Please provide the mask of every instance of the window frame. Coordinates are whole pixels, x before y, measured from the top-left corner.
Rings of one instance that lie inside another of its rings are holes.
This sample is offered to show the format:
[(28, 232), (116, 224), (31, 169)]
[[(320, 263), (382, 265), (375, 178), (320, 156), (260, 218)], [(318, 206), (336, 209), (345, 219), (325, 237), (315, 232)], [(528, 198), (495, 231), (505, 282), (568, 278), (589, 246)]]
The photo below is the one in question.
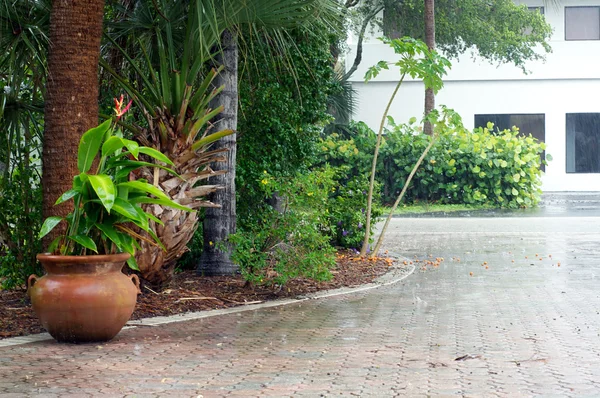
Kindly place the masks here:
[[(571, 115), (597, 115), (598, 118), (600, 118), (600, 112), (569, 112), (565, 114), (565, 173), (569, 175), (582, 174), (600, 174), (600, 170), (598, 171), (576, 171), (576, 158), (574, 159), (574, 163), (575, 171), (568, 171), (569, 163), (568, 153), (569, 144), (569, 140), (568, 127), (569, 123), (568, 116)], [(600, 149), (599, 154), (600, 156)]]
[[(564, 9), (564, 40), (567, 41), (600, 41), (600, 5), (580, 5), (578, 6), (565, 6)], [(598, 9), (599, 16), (598, 20), (598, 24), (599, 32), (598, 38), (582, 39), (571, 39), (567, 38), (567, 9), (575, 9), (578, 8), (593, 8)]]

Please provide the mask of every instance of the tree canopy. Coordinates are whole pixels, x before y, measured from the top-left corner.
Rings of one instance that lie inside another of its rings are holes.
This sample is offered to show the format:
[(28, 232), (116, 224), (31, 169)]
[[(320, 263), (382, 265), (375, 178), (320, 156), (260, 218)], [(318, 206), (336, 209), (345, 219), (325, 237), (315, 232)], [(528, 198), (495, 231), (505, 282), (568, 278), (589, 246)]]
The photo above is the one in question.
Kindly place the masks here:
[[(493, 63), (511, 63), (526, 71), (526, 62), (544, 59), (546, 53), (551, 51), (548, 41), (553, 31), (541, 12), (529, 9), (524, 5), (517, 5), (511, 0), (435, 0), (436, 47), (451, 59), (470, 50), (475, 50), (475, 54)], [(376, 9), (383, 9), (383, 19), (372, 19), (383, 31), (386, 36), (393, 38), (408, 36), (423, 40), (425, 35), (424, 20), (424, 0), (368, 0), (359, 4), (347, 3), (361, 25)]]

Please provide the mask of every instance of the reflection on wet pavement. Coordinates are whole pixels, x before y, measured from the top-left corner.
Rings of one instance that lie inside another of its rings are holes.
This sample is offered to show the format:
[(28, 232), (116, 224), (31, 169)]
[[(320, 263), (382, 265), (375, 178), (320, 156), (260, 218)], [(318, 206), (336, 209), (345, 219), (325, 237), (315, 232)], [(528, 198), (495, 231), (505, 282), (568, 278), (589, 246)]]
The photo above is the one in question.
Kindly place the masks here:
[[(582, 211), (567, 206), (563, 213), (545, 210), (531, 217), (397, 218), (392, 221), (385, 248), (415, 263), (417, 271), (401, 283), (365, 292), (186, 322), (126, 330), (110, 343), (99, 345), (67, 345), (47, 342), (0, 348), (0, 396), (80, 397), (85, 396), (189, 397), (252, 396), (358, 396), (362, 397), (415, 396), (519, 397), (526, 396), (600, 396), (600, 288), (600, 218), (582, 215)], [(443, 258), (436, 267), (422, 261)]]

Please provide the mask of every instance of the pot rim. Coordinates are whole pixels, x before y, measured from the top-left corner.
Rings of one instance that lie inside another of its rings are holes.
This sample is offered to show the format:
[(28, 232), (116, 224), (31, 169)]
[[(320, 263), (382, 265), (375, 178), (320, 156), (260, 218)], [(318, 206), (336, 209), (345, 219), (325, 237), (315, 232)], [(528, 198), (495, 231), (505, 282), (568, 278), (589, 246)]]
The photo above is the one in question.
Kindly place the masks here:
[(131, 257), (129, 253), (106, 254), (102, 255), (54, 255), (50, 253), (41, 253), (36, 256), (37, 260), (54, 263), (75, 262), (79, 263), (94, 262), (115, 262), (126, 261)]

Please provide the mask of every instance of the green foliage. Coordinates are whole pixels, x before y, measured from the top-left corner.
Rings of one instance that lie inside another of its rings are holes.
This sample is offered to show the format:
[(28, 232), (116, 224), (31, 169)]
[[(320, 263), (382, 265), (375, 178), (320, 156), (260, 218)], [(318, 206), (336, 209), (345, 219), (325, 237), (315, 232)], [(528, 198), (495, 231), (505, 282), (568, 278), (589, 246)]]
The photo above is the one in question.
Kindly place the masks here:
[(15, 171), (6, 179), (2, 178), (2, 192), (0, 196), (0, 224), (1, 228), (0, 237), (0, 277), (1, 287), (7, 289), (22, 286), (28, 275), (40, 271), (36, 261), (36, 256), (41, 250), (41, 242), (36, 238), (41, 224), (42, 191), (39, 181), (39, 175), (36, 166)]
[[(374, 134), (363, 122), (350, 124), (351, 138), (346, 139), (338, 133), (333, 133), (321, 139), (319, 147), (321, 151), (320, 162), (321, 167), (332, 167), (335, 172), (334, 177), (336, 184), (330, 195), (328, 205), (330, 217), (330, 228), (332, 232), (332, 242), (335, 246), (349, 248), (359, 248), (364, 237), (364, 230), (366, 222), (367, 193), (369, 186), (367, 171), (371, 165), (372, 159), (372, 153), (376, 138)], [(374, 220), (382, 214), (380, 206), (375, 205), (371, 211), (371, 216)], [(381, 199), (380, 192), (380, 185), (377, 184), (374, 191), (374, 202), (379, 203)], [(374, 229), (374, 222), (371, 226), (371, 237)]]
[[(497, 207), (533, 207), (539, 200), (541, 155), (546, 145), (516, 130), (499, 132), (494, 132), (491, 125), (487, 128), (470, 132), (460, 128), (445, 128), (425, 159), (406, 195), (405, 202), (412, 203), (422, 201), (453, 204), (479, 204)], [(413, 117), (408, 123), (396, 125), (392, 118), (388, 117), (388, 129), (384, 137), (377, 166), (377, 176), (383, 203), (393, 203), (401, 189), (404, 181), (431, 138), (423, 133)], [(362, 122), (353, 122), (350, 126), (350, 135), (346, 137), (334, 133), (321, 141), (320, 147), (324, 154), (324, 161), (334, 166), (347, 168), (349, 175), (356, 176), (365, 175), (371, 164), (371, 154), (376, 141), (375, 133)], [(341, 180), (340, 185), (346, 184), (348, 180)], [(513, 187), (518, 194), (513, 195)]]
[[(336, 171), (345, 178), (337, 179), (339, 184), (329, 199), (330, 228), (332, 229), (334, 246), (348, 248), (359, 248), (365, 236), (366, 220), (367, 194), (369, 186), (369, 179), (365, 176), (358, 176), (352, 177), (344, 172), (347, 168), (341, 168)], [(374, 193), (374, 205), (371, 211), (371, 218), (374, 220), (381, 216), (382, 210), (378, 203), (381, 201), (380, 194), (379, 184), (376, 183)], [(375, 223), (371, 223), (371, 236), (373, 236), (375, 227)], [(348, 181), (344, 184), (339, 183), (342, 179)]]
[(266, 208), (251, 222), (246, 222), (237, 233), (229, 237), (230, 242), (235, 245), (232, 258), (239, 265), (243, 276), (254, 283), (271, 283), (284, 284), (288, 279), (301, 276), (319, 280), (326, 280), (331, 277), (330, 268), (335, 265), (335, 251), (330, 242), (331, 229), (329, 224), (331, 219), (328, 207), (329, 195), (335, 188), (334, 171), (328, 167), (318, 171), (297, 175), (293, 178), (276, 178), (265, 172), (259, 182), (263, 189), (263, 194), (265, 199), (275, 194), (279, 195), (284, 203), (281, 213), (272, 208)]
[(187, 246), (189, 250), (180, 257), (177, 262), (176, 272), (182, 270), (189, 270), (196, 269), (198, 264), (198, 260), (201, 256), (203, 249), (203, 230), (202, 226), (203, 218), (199, 216), (198, 227), (194, 233), (194, 234)]
[(434, 50), (430, 50), (426, 44), (422, 41), (407, 37), (391, 40), (385, 37), (380, 39), (384, 44), (388, 44), (393, 49), (396, 54), (400, 55), (400, 59), (395, 62), (380, 61), (376, 64), (368, 69), (365, 75), (365, 81), (368, 81), (376, 77), (383, 69), (388, 70), (390, 65), (396, 66), (401, 74), (402, 78), (407, 75), (414, 79), (422, 80), (427, 88), (431, 88), (436, 94), (443, 86), (443, 82), (442, 77), (447, 74), (447, 71), (451, 66), (450, 62)]
[[(517, 5), (511, 0), (463, 0), (459, 1), (449, 0), (435, 0), (436, 46), (445, 54), (451, 57), (455, 57), (475, 47), (478, 55), (494, 63), (511, 63), (523, 69), (526, 61), (544, 59), (544, 54), (551, 51), (548, 42), (553, 31), (541, 13), (529, 11), (525, 5)], [(387, 35), (398, 34), (424, 39), (424, 2), (420, 0), (406, 0), (402, 2), (384, 1), (386, 7), (383, 30)], [(368, 0), (366, 5), (379, 1)]]
[[(455, 129), (447, 131), (438, 138), (415, 177), (415, 182), (407, 193), (406, 201), (410, 203), (419, 200), (433, 201), (441, 203), (487, 204), (496, 206), (513, 208), (535, 206), (539, 200), (541, 180), (540, 157), (546, 145), (538, 142), (534, 137), (520, 135), (517, 128), (495, 133), (491, 124), (487, 128), (470, 131), (463, 129)], [(386, 136), (386, 143), (382, 150), (385, 183), (394, 185), (386, 190), (390, 195), (384, 199), (389, 202), (402, 188), (403, 182), (431, 138), (417, 131), (414, 125), (392, 125)]]
[(238, 143), (236, 179), (239, 198), (238, 214), (241, 219), (252, 216), (256, 209), (263, 206), (263, 191), (259, 184), (264, 170), (276, 177), (292, 177), (299, 171), (306, 171), (315, 158), (316, 146), (322, 127), (330, 118), (327, 112), (327, 95), (334, 89), (332, 64), (327, 32), (310, 34), (301, 30), (289, 32), (296, 44), (286, 54), (270, 53), (269, 38), (250, 36), (250, 42), (241, 43), (240, 51), (247, 54), (240, 63), (240, 105), (238, 125)]
[[(49, 217), (43, 222), (39, 235), (40, 239), (62, 222), (66, 222), (68, 226), (65, 234), (58, 236), (51, 244), (48, 251), (63, 255), (84, 254), (90, 252), (107, 254), (118, 252), (126, 252), (132, 255), (127, 264), (134, 269), (138, 269), (134, 256), (138, 246), (137, 239), (146, 239), (131, 229), (132, 224), (149, 234), (158, 246), (163, 246), (149, 226), (149, 219), (162, 224), (157, 218), (142, 210), (141, 204), (147, 203), (167, 206), (183, 210), (191, 210), (174, 202), (161, 190), (142, 179), (129, 182), (129, 173), (148, 164), (137, 159), (141, 153), (172, 166), (172, 162), (159, 152), (139, 145), (133, 141), (122, 138), (111, 129), (112, 120), (108, 120), (100, 125), (87, 131), (81, 138), (78, 150), (78, 168), (80, 173), (73, 178), (73, 188), (66, 192), (57, 200), (56, 205), (70, 200), (74, 200), (74, 210), (66, 217)], [(88, 173), (97, 155), (100, 155), (97, 171), (93, 173)], [(154, 164), (150, 164), (176, 175), (170, 168)]]
[(49, 22), (50, 0), (5, 2), (0, 9), (0, 46), (3, 50), (0, 56), (0, 209), (0, 281), (5, 289), (23, 285), (25, 279), (29, 274), (37, 271), (35, 255), (40, 252), (40, 244), (37, 237), (41, 222), (41, 191), (40, 182), (41, 164), (40, 160), (43, 123), (43, 101), (46, 71), (46, 54), (48, 42), (47, 33)]

